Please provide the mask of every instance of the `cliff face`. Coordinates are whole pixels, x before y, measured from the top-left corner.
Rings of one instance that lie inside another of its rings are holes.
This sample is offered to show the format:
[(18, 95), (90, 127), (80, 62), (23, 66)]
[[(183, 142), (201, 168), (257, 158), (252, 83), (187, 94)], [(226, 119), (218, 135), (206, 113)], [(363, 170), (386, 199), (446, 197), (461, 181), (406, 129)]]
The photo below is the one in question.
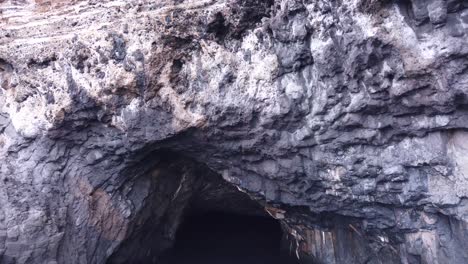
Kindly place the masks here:
[[(219, 175), (250, 196), (281, 222), (291, 236), (303, 263), (468, 263), (468, 4), (461, 0), (352, 0), (240, 0), (80, 1), (0, 0), (0, 254), (2, 263), (123, 263), (134, 257), (147, 262), (157, 262), (159, 254), (169, 247), (189, 200), (207, 201), (231, 188), (227, 183), (212, 184)], [(247, 206), (235, 206), (240, 196), (234, 194), (230, 206), (233, 211)], [(149, 240), (154, 244), (137, 244)]]

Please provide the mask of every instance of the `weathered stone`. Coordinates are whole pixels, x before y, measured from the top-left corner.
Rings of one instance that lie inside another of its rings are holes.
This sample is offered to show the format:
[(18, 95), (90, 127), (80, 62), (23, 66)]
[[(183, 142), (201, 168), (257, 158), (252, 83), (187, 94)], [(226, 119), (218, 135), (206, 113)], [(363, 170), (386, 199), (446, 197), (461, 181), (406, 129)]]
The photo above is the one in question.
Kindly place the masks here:
[(186, 211), (211, 209), (260, 214), (262, 207), (281, 222), (303, 263), (468, 263), (468, 145), (468, 43), (467, 39), (468, 5), (462, 0), (355, 1), (227, 0), (98, 1), (90, 0), (58, 1), (0, 1), (0, 263), (158, 263), (160, 255), (173, 244), (176, 231)]

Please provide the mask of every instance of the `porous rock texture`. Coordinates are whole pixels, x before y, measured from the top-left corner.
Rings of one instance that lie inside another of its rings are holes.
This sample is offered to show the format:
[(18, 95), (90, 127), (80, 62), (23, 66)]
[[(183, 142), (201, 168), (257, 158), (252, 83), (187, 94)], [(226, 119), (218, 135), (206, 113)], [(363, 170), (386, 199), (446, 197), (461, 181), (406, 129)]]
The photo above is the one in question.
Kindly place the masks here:
[(294, 243), (294, 249), (303, 263), (468, 263), (468, 3), (461, 0), (114, 0), (0, 0), (0, 263), (159, 263), (162, 252), (170, 247), (189, 200), (201, 195), (200, 201), (231, 192), (216, 186), (214, 178), (233, 184), (280, 221)]

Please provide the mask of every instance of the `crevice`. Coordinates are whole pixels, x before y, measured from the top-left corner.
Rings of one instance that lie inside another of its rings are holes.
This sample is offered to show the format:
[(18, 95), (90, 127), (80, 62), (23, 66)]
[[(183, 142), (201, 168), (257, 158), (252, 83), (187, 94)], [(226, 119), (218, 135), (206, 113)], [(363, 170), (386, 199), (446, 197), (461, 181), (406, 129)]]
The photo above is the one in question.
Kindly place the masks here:
[(13, 71), (13, 66), (5, 60), (4, 60), (0, 58), (0, 88), (2, 88), (6, 90), (10, 88), (10, 82), (11, 74)]
[(51, 55), (53, 56), (42, 58), (44, 59), (30, 59), (27, 65), (29, 66), (27, 67), (33, 68), (44, 69), (48, 67), (55, 61), (57, 61), (57, 58), (55, 54)]
[(217, 12), (219, 13), (216, 13), (215, 17), (212, 22), (209, 23), (207, 27), (207, 33), (212, 34), (213, 34), (215, 39), (220, 43), (221, 43), (225, 40), (224, 39), (229, 31), (229, 26), (225, 18), (221, 12)]

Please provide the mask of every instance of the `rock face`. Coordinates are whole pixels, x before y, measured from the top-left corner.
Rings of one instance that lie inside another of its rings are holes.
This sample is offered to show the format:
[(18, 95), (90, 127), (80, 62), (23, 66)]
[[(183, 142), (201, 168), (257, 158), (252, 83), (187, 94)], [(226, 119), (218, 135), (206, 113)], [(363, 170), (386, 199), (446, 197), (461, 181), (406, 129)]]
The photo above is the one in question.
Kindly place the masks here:
[(72, 0), (64, 1), (22, 0), (0, 0), (0, 263), (127, 263), (133, 259), (147, 263), (158, 263), (159, 255), (170, 246), (186, 208), (196, 201), (214, 206), (221, 193), (231, 211), (248, 207), (239, 194), (228, 197), (233, 184), (280, 221), (292, 240), (303, 263), (468, 263), (468, 4), (462, 0), (169, 0), (151, 1)]

